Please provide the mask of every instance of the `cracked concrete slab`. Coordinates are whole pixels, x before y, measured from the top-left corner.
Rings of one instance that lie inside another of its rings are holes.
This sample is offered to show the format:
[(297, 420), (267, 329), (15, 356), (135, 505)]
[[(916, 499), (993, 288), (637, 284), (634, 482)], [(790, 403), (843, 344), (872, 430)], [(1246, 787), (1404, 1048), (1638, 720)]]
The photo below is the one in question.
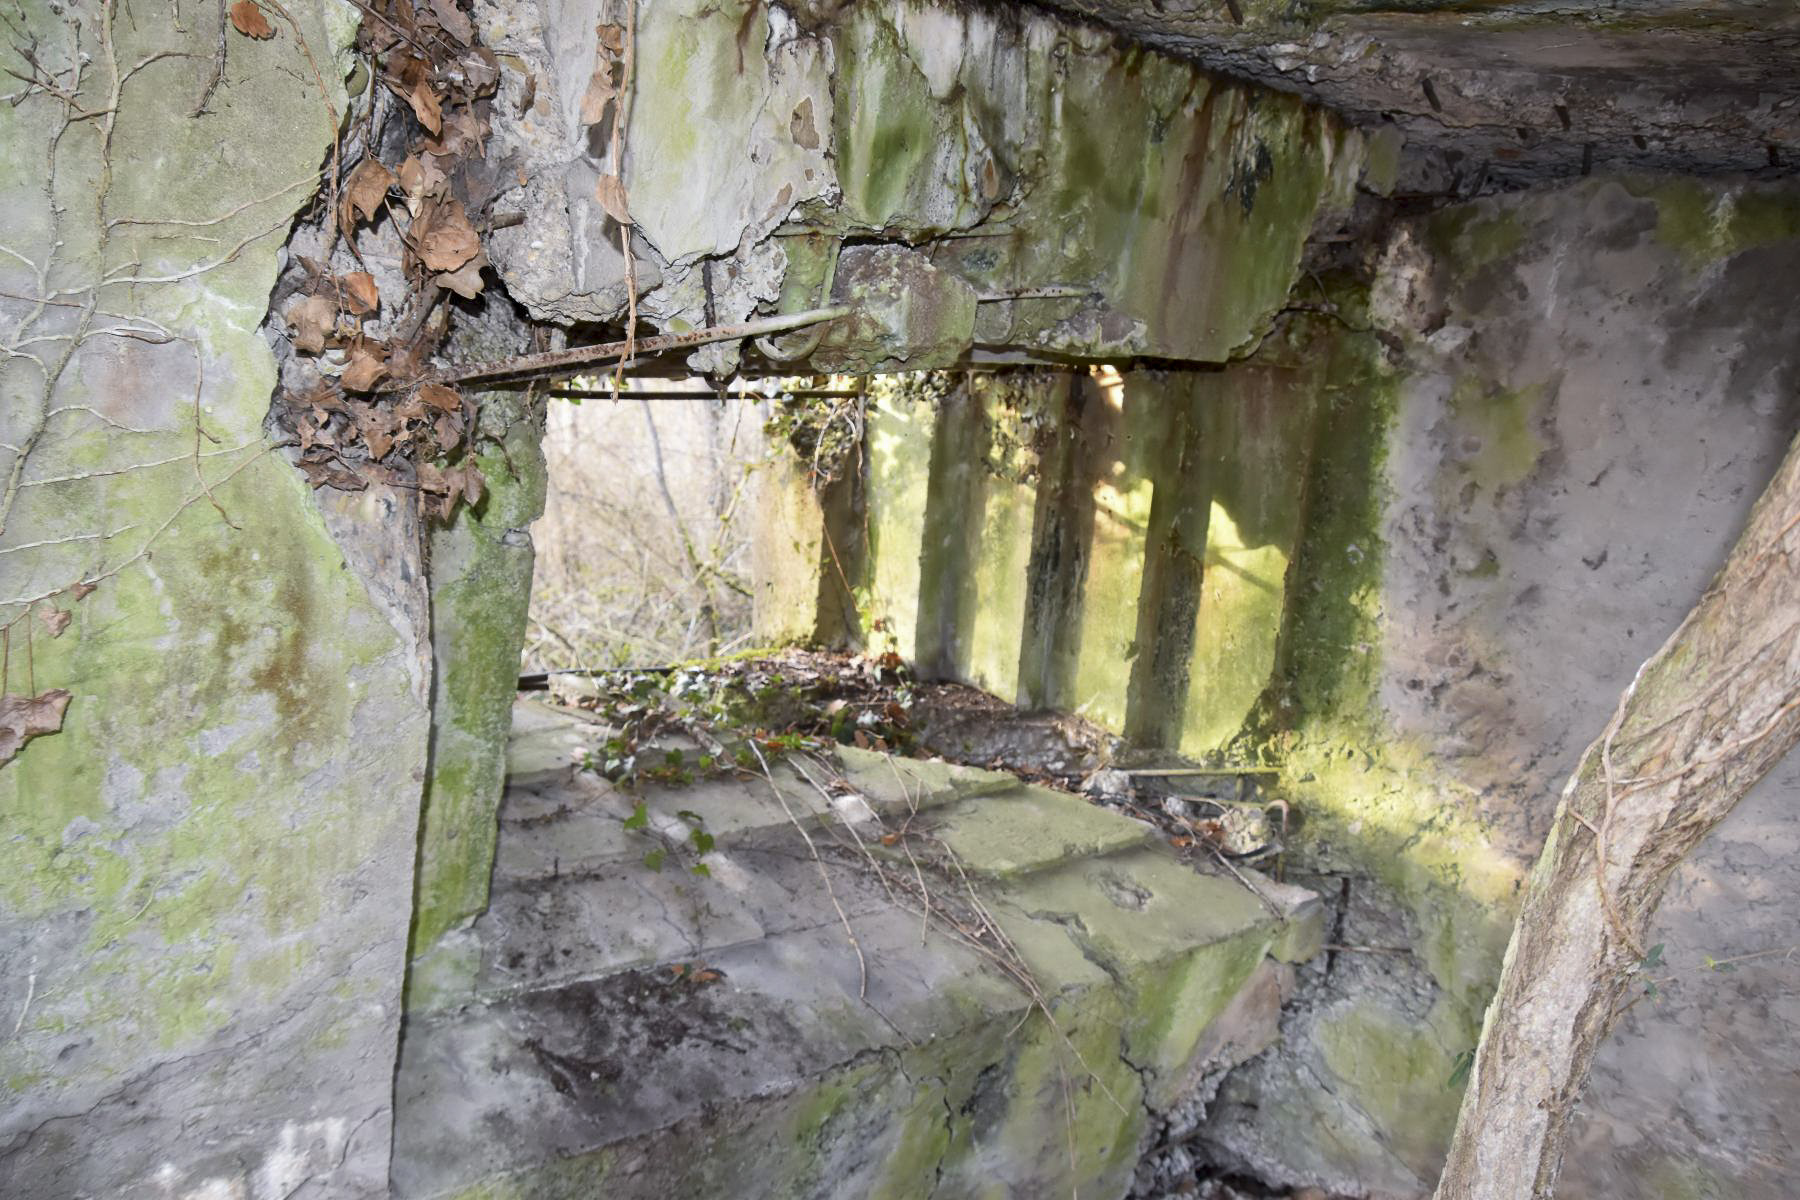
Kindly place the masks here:
[[(774, 779), (737, 772), (626, 794), (569, 765), (546, 772), (541, 748), (568, 765), (608, 731), (578, 716), (535, 705), (518, 722), (520, 777), (505, 798), (491, 910), (450, 944), (407, 1022), (397, 1087), (394, 1193), (403, 1197), (693, 1194), (727, 1177), (739, 1195), (975, 1196), (1002, 1180), (1018, 1194), (1123, 1194), (1154, 1121), (1240, 1033), (1207, 1033), (1244, 988), (1267, 990), (1266, 952), (1284, 937), (1285, 917), (1232, 879), (1196, 874), (1126, 818), (1001, 774), (851, 751), (782, 764)], [(915, 870), (939, 899), (937, 920), (898, 900), (895, 880)], [(857, 840), (889, 858), (864, 858)]]

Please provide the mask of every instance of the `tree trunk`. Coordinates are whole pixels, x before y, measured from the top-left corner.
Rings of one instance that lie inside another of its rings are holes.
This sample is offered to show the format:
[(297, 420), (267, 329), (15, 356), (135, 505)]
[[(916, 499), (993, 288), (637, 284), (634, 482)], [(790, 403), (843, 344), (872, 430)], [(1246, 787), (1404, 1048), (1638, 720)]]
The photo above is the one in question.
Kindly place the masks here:
[(1486, 1021), (1436, 1200), (1543, 1200), (1553, 1194), (1574, 1110), (1593, 1061), (1637, 978), (1643, 938), (1673, 869), (1800, 738), (1800, 438), (1796, 438), (1721, 572), (1682, 625), (1639, 670), (1601, 737), (1589, 747), (1566, 787), (1543, 852), (1535, 866)]

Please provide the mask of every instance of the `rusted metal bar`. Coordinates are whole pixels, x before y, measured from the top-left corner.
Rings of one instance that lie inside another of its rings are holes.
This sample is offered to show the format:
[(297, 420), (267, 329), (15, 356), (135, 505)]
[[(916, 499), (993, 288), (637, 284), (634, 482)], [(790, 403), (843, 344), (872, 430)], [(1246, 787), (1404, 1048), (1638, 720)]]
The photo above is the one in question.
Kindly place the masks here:
[(977, 303), (992, 303), (1030, 299), (1089, 298), (1097, 295), (1096, 289), (1058, 285), (1047, 286), (978, 294)]
[[(623, 388), (616, 393), (609, 389), (555, 388), (541, 394), (554, 398), (581, 399), (611, 399), (615, 397), (621, 400), (716, 400), (720, 398), (717, 392), (710, 390), (699, 391), (670, 389), (638, 390)], [(813, 398), (855, 398), (865, 393), (851, 390), (781, 389), (774, 395)], [(767, 399), (761, 392), (751, 392), (746, 398), (728, 390), (724, 399)]]
[(629, 348), (641, 355), (802, 328), (846, 316), (854, 311), (853, 306), (841, 305), (687, 332), (636, 339), (633, 344), (624, 341), (573, 347), (436, 371), (417, 381), (390, 383), (377, 390), (398, 391), (419, 382), (451, 384), (496, 379), (509, 379), (532, 375), (565, 374), (572, 367), (592, 365), (615, 360)]

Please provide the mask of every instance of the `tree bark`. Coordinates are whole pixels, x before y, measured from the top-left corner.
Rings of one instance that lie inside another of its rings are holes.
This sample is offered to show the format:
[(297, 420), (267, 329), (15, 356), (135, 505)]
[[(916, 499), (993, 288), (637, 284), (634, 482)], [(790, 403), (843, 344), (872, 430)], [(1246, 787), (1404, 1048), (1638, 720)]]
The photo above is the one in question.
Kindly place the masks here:
[(1535, 866), (1484, 1027), (1436, 1200), (1546, 1200), (1553, 1195), (1574, 1110), (1594, 1059), (1638, 979), (1644, 936), (1673, 869), (1800, 738), (1800, 438), (1796, 438), (1718, 576), (1678, 629), (1639, 670), (1602, 735), (1589, 747), (1565, 788), (1547, 842)]

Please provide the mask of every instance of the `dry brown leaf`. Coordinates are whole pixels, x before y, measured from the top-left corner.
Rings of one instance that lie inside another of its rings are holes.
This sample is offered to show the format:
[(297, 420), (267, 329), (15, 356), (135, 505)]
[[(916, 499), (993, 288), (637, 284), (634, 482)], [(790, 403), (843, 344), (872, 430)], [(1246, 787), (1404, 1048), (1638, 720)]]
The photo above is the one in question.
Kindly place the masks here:
[(421, 124), (432, 134), (438, 134), (442, 127), (442, 114), (440, 101), (427, 80), (421, 78), (412, 84), (406, 93), (405, 97)]
[(484, 492), (485, 480), (479, 469), (471, 462), (465, 462), (460, 469), (461, 494), (465, 504), (473, 505), (479, 502)]
[(596, 33), (600, 47), (616, 56), (622, 51), (624, 38), (624, 31), (622, 27), (616, 24), (603, 23), (596, 26)]
[(345, 275), (342, 280), (349, 311), (357, 315), (367, 315), (375, 313), (379, 307), (380, 298), (378, 286), (370, 272), (353, 272)]
[(460, 415), (447, 413), (438, 417), (433, 426), (433, 432), (440, 449), (447, 450), (461, 443), (463, 431), (463, 424)]
[(273, 36), (274, 30), (254, 0), (238, 0), (229, 8), (229, 17), (234, 28), (242, 35), (257, 40), (266, 40)]
[(72, 616), (68, 611), (50, 606), (39, 611), (39, 617), (52, 638), (60, 637), (71, 622)]
[(600, 123), (608, 105), (616, 95), (610, 67), (603, 66), (592, 73), (581, 102), (579, 120), (584, 125), (594, 125)]
[(470, 53), (465, 54), (458, 60), (465, 82), (465, 90), (473, 97), (484, 97), (497, 93), (501, 72), (500, 61), (494, 53), (485, 47), (478, 46)]
[(97, 584), (85, 581), (77, 581), (68, 589), (74, 600), (79, 601), (97, 589)]
[(537, 87), (537, 75), (533, 72), (527, 72), (521, 97), (518, 103), (517, 116), (521, 118), (531, 109), (536, 99)]
[(436, 278), (438, 285), (466, 299), (472, 299), (479, 295), (485, 286), (481, 276), (481, 269), (487, 265), (487, 256), (483, 253), (477, 255), (456, 271), (439, 274)]
[(416, 342), (396, 348), (391, 348), (388, 361), (391, 378), (410, 381), (419, 377), (423, 372), (423, 365), (426, 349), (421, 343)]
[(425, 383), (418, 389), (417, 396), (426, 404), (443, 412), (450, 413), (460, 413), (462, 409), (462, 398), (454, 388), (438, 383)]
[(629, 225), (633, 224), (629, 211), (626, 192), (617, 175), (599, 175), (595, 187), (595, 198), (609, 216), (622, 225)]
[(470, 261), (480, 250), (479, 237), (464, 213), (460, 202), (453, 199), (436, 203), (422, 212), (411, 231), (416, 252), (426, 267), (435, 271), (453, 271)]
[(418, 467), (418, 487), (421, 492), (437, 497), (430, 507), (431, 514), (441, 521), (448, 521), (452, 515), (461, 493), (460, 480), (451, 480), (451, 474), (429, 463), (420, 463)]
[(322, 462), (309, 462), (303, 460), (297, 465), (307, 474), (309, 483), (316, 489), (323, 486), (330, 486), (338, 490), (353, 491), (365, 490), (369, 481), (348, 470)]
[(340, 201), (340, 224), (347, 234), (355, 224), (354, 214), (360, 214), (363, 220), (373, 220), (379, 211), (388, 190), (395, 182), (396, 176), (375, 158), (365, 158), (358, 164), (344, 184)]
[(427, 149), (431, 155), (455, 159), (480, 156), (483, 144), (490, 131), (490, 125), (472, 110), (460, 107), (444, 120), (441, 131), (428, 141)]
[(322, 353), (327, 338), (335, 332), (336, 307), (330, 298), (322, 295), (311, 295), (289, 310), (288, 319), (293, 331), (292, 339), (296, 349), (303, 353), (314, 354)]
[(447, 178), (434, 159), (428, 157), (423, 160), (416, 155), (411, 155), (403, 162), (398, 170), (398, 177), (409, 213), (414, 217), (418, 216), (427, 200), (443, 194), (447, 189)]
[(72, 695), (67, 689), (51, 689), (34, 696), (8, 693), (0, 697), (0, 765), (10, 761), (27, 741), (34, 737), (59, 732)]
[(368, 449), (370, 458), (377, 461), (385, 457), (394, 445), (395, 440), (391, 433), (377, 429), (371, 429), (364, 432), (364, 442)]
[(429, 8), (443, 29), (463, 45), (468, 45), (473, 41), (474, 33), (470, 20), (455, 4), (453, 0), (429, 0)]
[(347, 390), (361, 392), (371, 390), (387, 373), (384, 349), (378, 342), (359, 342), (352, 348), (348, 363), (340, 378), (343, 385)]

